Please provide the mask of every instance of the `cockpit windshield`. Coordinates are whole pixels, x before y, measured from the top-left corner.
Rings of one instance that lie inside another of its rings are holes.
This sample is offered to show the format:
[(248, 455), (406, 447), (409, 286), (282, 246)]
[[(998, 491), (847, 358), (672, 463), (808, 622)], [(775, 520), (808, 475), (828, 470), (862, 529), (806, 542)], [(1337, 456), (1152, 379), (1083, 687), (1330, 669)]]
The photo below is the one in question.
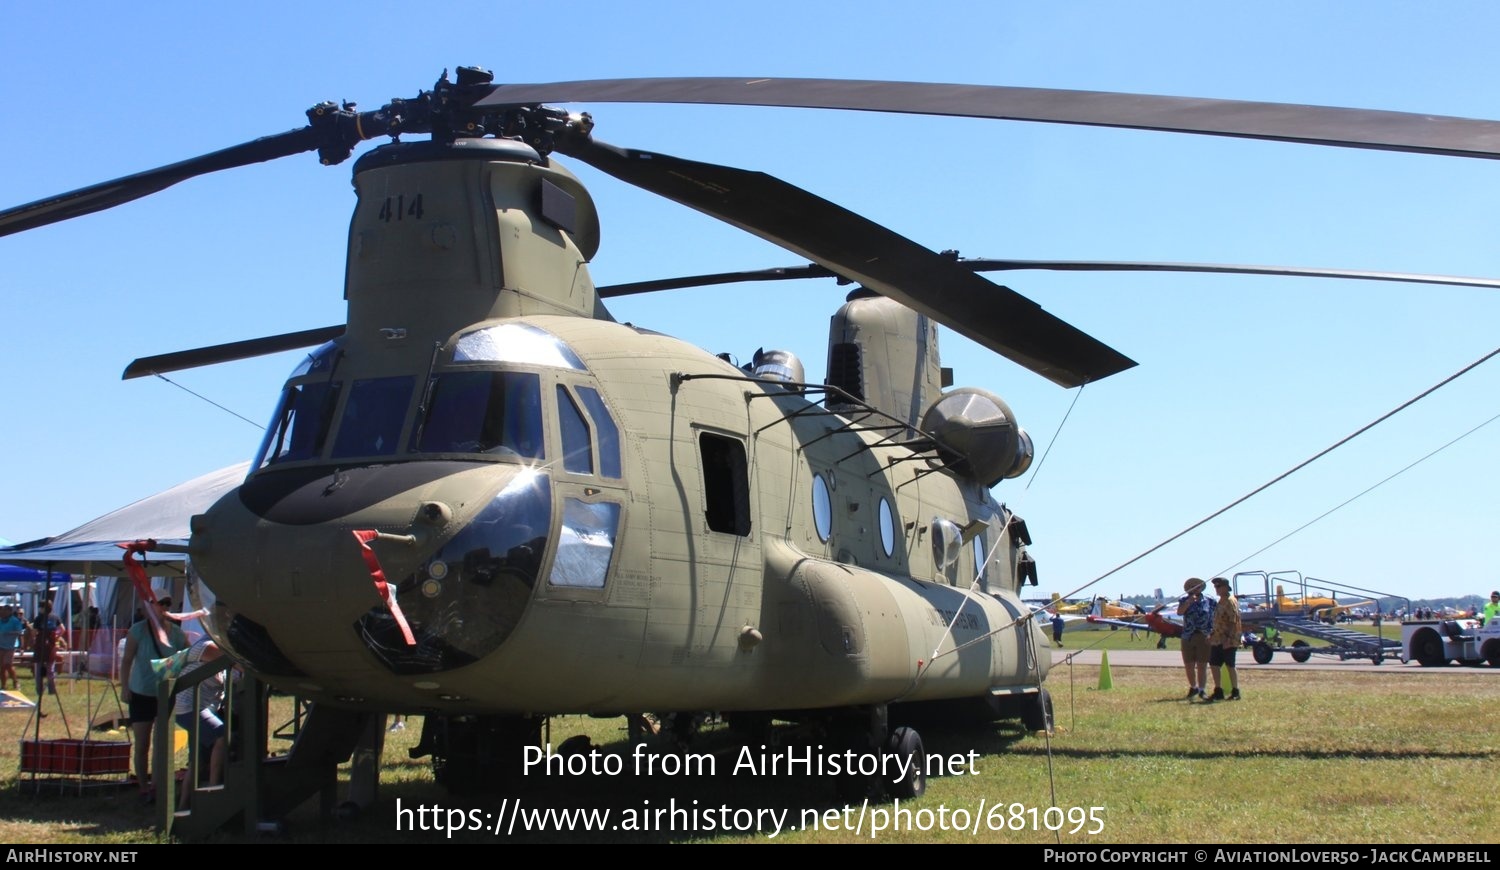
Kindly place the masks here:
[(400, 376), (355, 380), (342, 414), (331, 456), (336, 458), (391, 455), (396, 454), (414, 383), (414, 376)]
[(340, 390), (340, 383), (324, 381), (288, 385), (260, 450), (256, 467), (315, 458), (320, 455), (331, 425)]
[[(341, 383), (328, 380), (340, 351), (338, 343), (328, 342), (308, 354), (293, 371), (278, 403), (276, 414), (267, 430), (254, 467), (316, 458), (321, 454), (333, 421), (333, 413), (339, 401)], [(314, 380), (310, 376), (322, 376), (324, 380)]]
[(473, 371), (444, 371), (434, 376), (425, 415), (413, 440), (412, 453), (469, 453), (512, 454), (534, 459), (543, 457), (543, 447), (540, 378), (535, 372)]
[[(510, 369), (517, 366), (587, 371), (579, 357), (561, 339), (533, 325), (513, 322), (478, 327), (460, 335), (424, 379), (411, 374), (358, 378), (341, 345), (330, 343), (305, 357), (290, 377), (254, 467), (323, 459), (343, 461), (428, 454), (486, 454), (499, 458), (543, 459), (546, 455), (540, 374)], [(617, 431), (592, 390), (582, 398), (599, 428), (605, 475), (619, 477)], [(579, 473), (592, 473), (592, 455), (585, 436), (588, 467)]]

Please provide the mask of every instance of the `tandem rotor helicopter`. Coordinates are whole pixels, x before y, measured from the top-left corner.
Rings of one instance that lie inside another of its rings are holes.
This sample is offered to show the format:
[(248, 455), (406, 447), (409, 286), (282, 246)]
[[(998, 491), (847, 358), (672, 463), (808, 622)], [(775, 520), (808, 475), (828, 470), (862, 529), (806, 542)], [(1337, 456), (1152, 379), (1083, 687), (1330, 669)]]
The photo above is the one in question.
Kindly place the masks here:
[[(510, 86), (467, 66), (418, 94), (369, 111), (327, 102), (311, 108), (307, 127), (1, 212), (0, 236), (120, 205), (198, 175), (314, 150), (324, 164), (341, 164), (364, 139), (392, 139), (356, 159), (346, 278), (347, 323), (134, 361), (126, 378), (314, 346), (288, 380), (245, 482), (192, 522), (193, 594), (210, 605), (209, 633), (260, 681), (314, 701), (315, 720), (403, 711), (427, 715), (421, 748), (433, 756), (440, 781), (467, 784), (513, 762), (546, 714), (698, 711), (820, 721), (852, 747), (922, 759), (917, 732), (887, 725), (890, 708), (929, 704), (1042, 729), (1050, 723), (1047, 646), (1019, 592), (1037, 577), (1026, 523), (993, 498), (989, 488), (1028, 469), (1034, 446), (1000, 396), (953, 385), (937, 353), (940, 323), (1066, 388), (1099, 381), (1135, 363), (977, 272), (1012, 269), (1147, 269), (1422, 280), (1430, 277), (1263, 267), (971, 260), (930, 250), (813, 194), (761, 173), (608, 145), (593, 136), (593, 119), (548, 105), (581, 102), (705, 103), (847, 109), (1123, 127), (1461, 156), (1500, 157), (1500, 123), (1361, 110), (1026, 88), (803, 79), (632, 79)], [(831, 321), (826, 375), (810, 380), (792, 351), (761, 348), (743, 368), (683, 341), (613, 319), (608, 298), (669, 288), (815, 276), (857, 285)], [(557, 156), (573, 159), (764, 238), (811, 262), (805, 266), (596, 287), (587, 269), (601, 238), (592, 198)], [(920, 769), (891, 788), (892, 794), (921, 793)]]

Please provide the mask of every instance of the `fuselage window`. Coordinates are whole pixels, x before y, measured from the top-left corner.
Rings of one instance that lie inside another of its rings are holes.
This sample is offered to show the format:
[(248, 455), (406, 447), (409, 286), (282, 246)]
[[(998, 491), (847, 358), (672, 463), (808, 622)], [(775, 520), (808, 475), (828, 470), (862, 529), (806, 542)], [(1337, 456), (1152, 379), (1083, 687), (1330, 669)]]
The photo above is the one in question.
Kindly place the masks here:
[(529, 372), (449, 371), (435, 375), (427, 403), (427, 412), (414, 443), (413, 452), (436, 453), (461, 453), (514, 454), (527, 458), (540, 458), (543, 454), (539, 375)]
[(621, 477), (620, 441), (618, 428), (598, 392), (594, 388), (579, 386), (577, 391), (594, 422), (598, 441), (600, 472), (603, 477), (617, 479)]
[(594, 470), (589, 426), (567, 389), (561, 385), (557, 385), (556, 391), (563, 455), (564, 470), (571, 473), (592, 474)]
[(814, 474), (813, 479), (813, 515), (815, 527), (819, 540), (826, 543), (831, 535), (831, 523), (832, 513), (831, 498), (826, 478), (821, 474)]
[(616, 503), (589, 503), (568, 497), (564, 502), (564, 512), (559, 534), (557, 549), (549, 579), (550, 585), (589, 588), (603, 588), (611, 562), (620, 518), (620, 505)]
[(944, 518), (934, 518), (931, 526), (934, 567), (934, 573), (947, 579), (950, 584), (957, 584), (957, 567), (962, 551), (962, 533), (956, 524)]
[(706, 505), (706, 521), (710, 530), (748, 537), (751, 529), (747, 461), (743, 444), (736, 439), (703, 432), (700, 436), (700, 452), (704, 481)]
[(985, 573), (987, 550), (985, 540), (986, 536), (982, 532), (976, 536), (972, 542), (975, 566), (975, 572), (980, 590), (987, 590), (987, 581), (985, 577)]
[(896, 522), (892, 506), (887, 498), (882, 496), (879, 507), (879, 519), (881, 543), (884, 554), (888, 557), (892, 556), (894, 552), (896, 536)]
[(318, 458), (321, 453), (329, 431), (341, 386), (339, 382), (318, 381), (288, 386), (285, 391), (276, 415), (260, 450), (257, 467), (279, 463)]

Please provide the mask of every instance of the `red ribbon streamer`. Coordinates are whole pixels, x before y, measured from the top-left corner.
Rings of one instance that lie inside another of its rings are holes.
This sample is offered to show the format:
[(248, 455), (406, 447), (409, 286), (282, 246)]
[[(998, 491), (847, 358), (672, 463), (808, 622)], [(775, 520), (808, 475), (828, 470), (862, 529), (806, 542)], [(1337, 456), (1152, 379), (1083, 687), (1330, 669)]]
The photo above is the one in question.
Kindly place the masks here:
[(134, 556), (156, 549), (156, 541), (151, 539), (115, 544), (125, 550), (123, 562), (138, 598), (143, 602), (143, 609), (158, 643), (161, 649), (173, 649), (167, 636), (166, 630), (154, 605), (158, 597), (151, 586), (149, 578), (143, 565), (135, 561)]
[(400, 628), (408, 646), (416, 646), (416, 641), (407, 621), (387, 581), (377, 556), (367, 543), (379, 536), (379, 532), (372, 530), (353, 530), (352, 533), (360, 545), (363, 557), (369, 569), (377, 592)]

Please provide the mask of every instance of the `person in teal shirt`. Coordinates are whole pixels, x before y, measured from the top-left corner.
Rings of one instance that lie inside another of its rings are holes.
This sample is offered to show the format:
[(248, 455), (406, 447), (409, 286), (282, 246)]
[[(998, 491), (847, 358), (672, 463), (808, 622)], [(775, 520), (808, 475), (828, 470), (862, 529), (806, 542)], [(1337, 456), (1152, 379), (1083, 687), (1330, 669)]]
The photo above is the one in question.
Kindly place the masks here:
[(123, 678), (122, 696), (128, 706), (134, 745), (134, 764), (137, 780), (143, 800), (154, 798), (154, 790), (150, 783), (150, 748), (152, 731), (158, 712), (157, 694), (159, 678), (151, 666), (151, 660), (165, 658), (190, 647), (190, 643), (179, 624), (166, 617), (173, 602), (168, 595), (152, 603), (167, 631), (167, 645), (163, 646), (155, 637), (150, 620), (143, 618), (129, 628), (121, 666)]
[(2, 606), (0, 610), (0, 689), (5, 688), (6, 678), (10, 679), (10, 689), (18, 689), (18, 676), (15, 670), (14, 658), (21, 645), (22, 639), (27, 628), (27, 624), (16, 609), (9, 606)]

